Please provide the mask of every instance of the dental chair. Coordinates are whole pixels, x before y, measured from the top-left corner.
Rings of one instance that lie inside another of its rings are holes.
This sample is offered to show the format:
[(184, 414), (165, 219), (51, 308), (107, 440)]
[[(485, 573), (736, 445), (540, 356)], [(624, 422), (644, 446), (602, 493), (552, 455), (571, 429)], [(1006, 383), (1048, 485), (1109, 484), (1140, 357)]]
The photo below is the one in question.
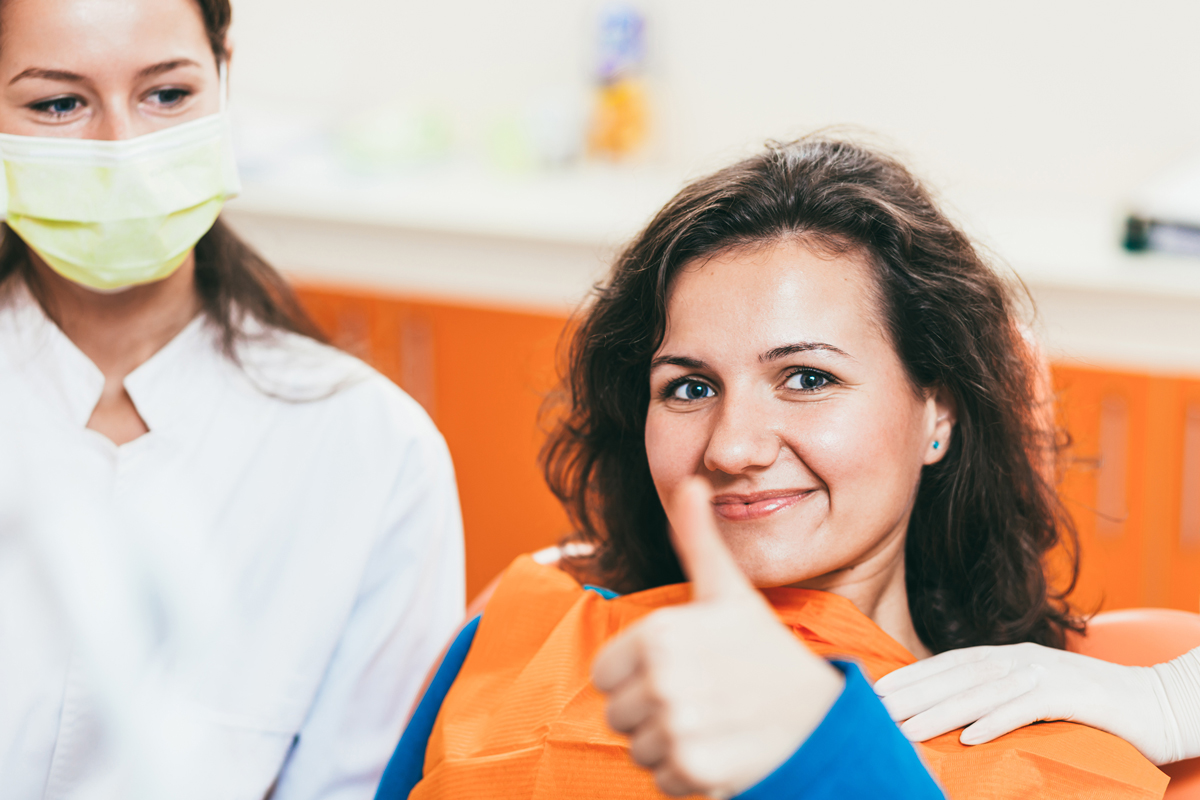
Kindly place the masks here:
[[(1129, 666), (1149, 666), (1171, 660), (1200, 645), (1200, 614), (1171, 609), (1137, 608), (1100, 613), (1091, 619), (1085, 636), (1072, 635), (1067, 649), (1103, 660)], [(1165, 800), (1200, 800), (1200, 757), (1161, 767), (1172, 778), (1165, 794)]]

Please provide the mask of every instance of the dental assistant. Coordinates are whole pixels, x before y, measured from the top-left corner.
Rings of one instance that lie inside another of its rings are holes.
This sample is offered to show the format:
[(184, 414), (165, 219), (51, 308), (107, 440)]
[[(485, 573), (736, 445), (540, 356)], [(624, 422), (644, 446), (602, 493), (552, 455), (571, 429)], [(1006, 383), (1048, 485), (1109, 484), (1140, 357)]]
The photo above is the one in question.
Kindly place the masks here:
[[(67, 504), (82, 489), (105, 496), (117, 513), (141, 519), (162, 554), (198, 554), (207, 583), (183, 572), (157, 577), (186, 596), (192, 606), (222, 615), (203, 647), (174, 649), (154, 666), (181, 688), (196, 747), (180, 786), (197, 796), (286, 800), (371, 797), (425, 673), (461, 619), (464, 587), (461, 523), (451, 462), (444, 441), (420, 406), (370, 367), (324, 344), (281, 277), (220, 221), (221, 206), (239, 190), (225, 111), (229, 0), (0, 0), (0, 156), (4, 171), (0, 208), (6, 217), (0, 259), (0, 431), (34, 444), (14, 469), (55, 479), (53, 497)], [(126, 797), (110, 744), (115, 709), (104, 706), (85, 655), (61, 629), (33, 621), (55, 619), (55, 599), (47, 594), (57, 565), (36, 563), (0, 535), (0, 798)]]

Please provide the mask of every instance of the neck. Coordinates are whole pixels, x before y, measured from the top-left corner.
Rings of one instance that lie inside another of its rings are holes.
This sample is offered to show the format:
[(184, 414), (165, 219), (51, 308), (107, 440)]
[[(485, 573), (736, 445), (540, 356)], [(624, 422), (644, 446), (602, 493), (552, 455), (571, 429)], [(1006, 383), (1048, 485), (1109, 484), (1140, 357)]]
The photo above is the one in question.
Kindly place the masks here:
[(827, 591), (848, 599), (886, 633), (920, 659), (929, 657), (933, 653), (921, 642), (913, 624), (908, 604), (904, 558), (907, 524), (907, 517), (904, 523), (868, 554), (854, 563), (836, 571), (798, 584), (799, 588)]
[(64, 278), (48, 267), (40, 257), (30, 251), (32, 266), (30, 288), (48, 316), (63, 332), (104, 374), (107, 384), (120, 385), (127, 376), (175, 337), (200, 312), (201, 302), (194, 284), (194, 256), (190, 255), (183, 265), (166, 279), (112, 294), (98, 293)]

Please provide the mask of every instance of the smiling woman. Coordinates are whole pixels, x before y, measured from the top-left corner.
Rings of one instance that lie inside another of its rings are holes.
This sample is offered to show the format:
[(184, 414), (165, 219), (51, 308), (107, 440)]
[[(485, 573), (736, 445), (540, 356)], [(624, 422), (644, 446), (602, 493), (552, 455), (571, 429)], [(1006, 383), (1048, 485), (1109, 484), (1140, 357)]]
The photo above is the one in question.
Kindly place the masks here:
[[(67, 576), (101, 571), (68, 546), (34, 562), (20, 547), (0, 547), (0, 795), (124, 798), (166, 772), (169, 785), (150, 786), (155, 797), (366, 798), (373, 793), (399, 728), (430, 662), (463, 611), (462, 531), (452, 467), (444, 441), (420, 406), (368, 366), (324, 344), (281, 276), (224, 227), (218, 215), (239, 187), (226, 112), (229, 0), (0, 0), (0, 210), (6, 220), (0, 254), (0, 436), (27, 446), (0, 449), (0, 459), (60, 504), (89, 489), (137, 546), (109, 547), (111, 558), (146, 580), (136, 590), (145, 607), (89, 616), (62, 599)], [(81, 642), (136, 642), (116, 681), (102, 658), (83, 659)], [(51, 510), (25, 499), (28, 508), (0, 508), (0, 516), (45, 520)], [(138, 738), (162, 743), (158, 759), (129, 744)], [(154, 636), (139, 627), (139, 611), (156, 616)], [(82, 525), (60, 535), (84, 537), (95, 532)]]
[[(599, 546), (591, 567), (623, 591), (674, 583), (683, 577), (670, 546), (659, 496), (686, 473), (707, 476), (721, 495), (808, 491), (790, 515), (811, 515), (802, 520), (724, 525), (723, 531), (757, 584), (825, 588), (872, 573), (872, 588), (888, 583), (886, 607), (911, 620), (918, 641), (904, 635), (905, 644), (934, 652), (989, 641), (1033, 641), (1062, 647), (1064, 631), (1077, 625), (1047, 582), (1041, 558), (1060, 542), (1073, 550), (1072, 525), (1038, 464), (1056, 439), (1038, 426), (1032, 370), (1008, 289), (902, 165), (851, 145), (815, 140), (779, 148), (695, 182), (676, 197), (621, 256), (610, 280), (573, 340), (569, 414), (547, 447), (547, 478), (573, 514), (581, 536)], [(705, 397), (680, 401), (671, 386)]]
[[(1062, 648), (1066, 631), (1082, 628), (1050, 582), (1042, 559), (1057, 545), (1074, 546), (1074, 533), (1043, 467), (1056, 442), (1036, 404), (1037, 367), (1023, 339), (1010, 291), (902, 164), (852, 143), (814, 138), (777, 146), (686, 186), (625, 249), (573, 331), (559, 414), (544, 455), (547, 479), (578, 527), (559, 569), (518, 559), (499, 583), (419, 755), (411, 799), (484, 794), (494, 798), (655, 797), (662, 793), (754, 798), (919, 795), (915, 784), (889, 785), (887, 776), (908, 775), (896, 751), (876, 743), (870, 703), (843, 727), (826, 727), (857, 686), (854, 667), (840, 666), (844, 679), (816, 655), (854, 660), (874, 679), (929, 655), (965, 645), (1032, 642)], [(1158, 797), (1166, 778), (1126, 742), (1087, 727), (1055, 722), (970, 749), (949, 735), (919, 746), (924, 761), (951, 797)], [(696, 484), (711, 486), (696, 505)]]

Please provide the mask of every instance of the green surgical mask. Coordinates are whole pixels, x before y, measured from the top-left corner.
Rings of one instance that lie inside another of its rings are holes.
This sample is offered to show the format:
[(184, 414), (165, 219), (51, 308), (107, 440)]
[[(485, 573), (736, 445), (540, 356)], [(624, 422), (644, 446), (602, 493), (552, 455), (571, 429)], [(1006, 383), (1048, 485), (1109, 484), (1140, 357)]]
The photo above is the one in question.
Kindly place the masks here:
[(181, 266), (199, 239), (212, 227), (226, 199), (237, 195), (240, 189), (224, 102), (224, 73), (222, 69), (222, 110), (217, 114), (132, 139), (113, 141), (0, 134), (0, 157), (4, 175), (0, 187), (0, 210), (9, 225), (54, 271), (75, 282), (99, 291), (113, 291), (164, 279)]

